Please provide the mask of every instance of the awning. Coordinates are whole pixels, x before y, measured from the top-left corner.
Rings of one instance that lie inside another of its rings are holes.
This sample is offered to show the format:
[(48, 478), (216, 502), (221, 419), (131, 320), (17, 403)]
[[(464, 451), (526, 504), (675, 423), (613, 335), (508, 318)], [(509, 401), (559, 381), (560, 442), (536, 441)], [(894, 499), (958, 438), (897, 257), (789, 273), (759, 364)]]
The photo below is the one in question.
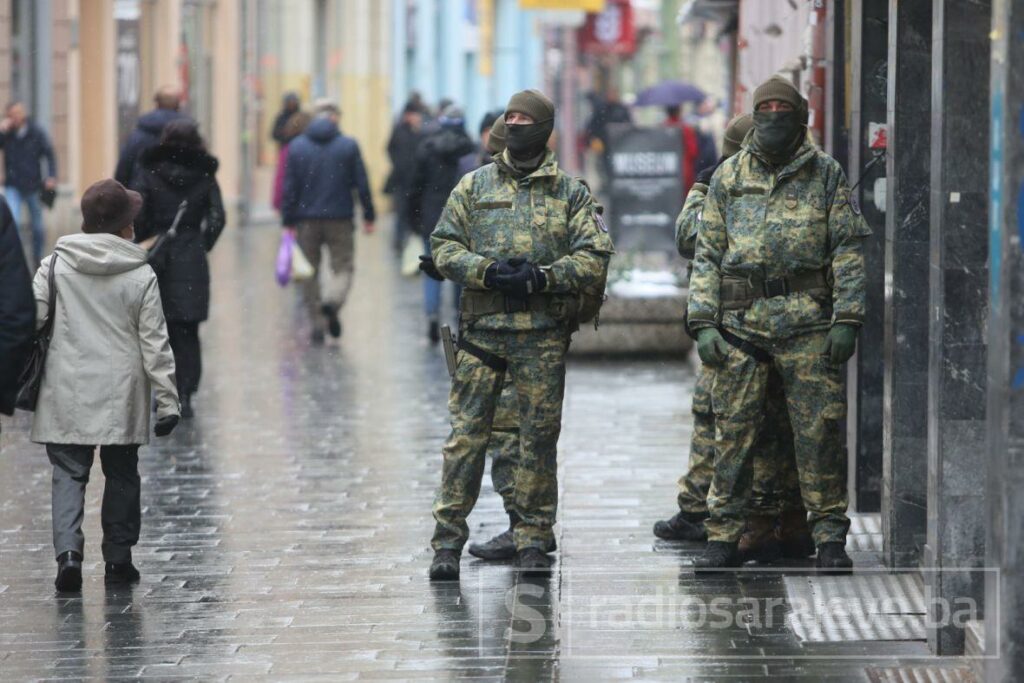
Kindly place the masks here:
[(677, 24), (698, 21), (708, 21), (725, 23), (737, 17), (739, 0), (687, 0), (681, 7), (677, 16)]

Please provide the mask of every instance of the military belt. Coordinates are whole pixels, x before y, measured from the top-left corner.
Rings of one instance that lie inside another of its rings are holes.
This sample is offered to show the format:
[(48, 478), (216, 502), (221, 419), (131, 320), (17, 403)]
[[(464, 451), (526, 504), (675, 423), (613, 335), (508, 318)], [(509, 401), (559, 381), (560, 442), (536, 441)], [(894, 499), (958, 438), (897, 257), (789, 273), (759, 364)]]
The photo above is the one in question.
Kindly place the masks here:
[(724, 329), (719, 329), (722, 338), (729, 344), (740, 351), (751, 357), (759, 363), (768, 364), (773, 363), (773, 358), (770, 353), (746, 340), (739, 337)]
[(791, 276), (766, 280), (754, 277), (746, 279), (726, 275), (721, 280), (721, 301), (723, 309), (744, 309), (749, 307), (756, 299), (773, 298), (799, 292), (820, 291), (827, 291), (831, 289), (824, 271), (808, 271)]
[(564, 298), (549, 294), (533, 294), (525, 299), (510, 297), (496, 291), (467, 290), (463, 291), (460, 304), (460, 312), (467, 316), (477, 316), (506, 313), (533, 312), (551, 313), (557, 317), (564, 312), (566, 302)]

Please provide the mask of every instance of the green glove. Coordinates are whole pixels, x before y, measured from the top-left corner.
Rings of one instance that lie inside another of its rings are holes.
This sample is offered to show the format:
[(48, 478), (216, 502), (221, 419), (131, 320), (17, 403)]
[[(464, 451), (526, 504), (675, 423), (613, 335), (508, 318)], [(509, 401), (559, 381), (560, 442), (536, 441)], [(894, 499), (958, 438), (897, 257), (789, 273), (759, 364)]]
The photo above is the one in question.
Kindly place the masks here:
[(831, 329), (821, 350), (822, 355), (827, 355), (832, 365), (841, 365), (847, 362), (855, 352), (858, 328), (849, 324), (837, 323)]
[(701, 328), (697, 333), (698, 352), (701, 359), (704, 363), (714, 366), (723, 364), (729, 352), (729, 346), (716, 328)]

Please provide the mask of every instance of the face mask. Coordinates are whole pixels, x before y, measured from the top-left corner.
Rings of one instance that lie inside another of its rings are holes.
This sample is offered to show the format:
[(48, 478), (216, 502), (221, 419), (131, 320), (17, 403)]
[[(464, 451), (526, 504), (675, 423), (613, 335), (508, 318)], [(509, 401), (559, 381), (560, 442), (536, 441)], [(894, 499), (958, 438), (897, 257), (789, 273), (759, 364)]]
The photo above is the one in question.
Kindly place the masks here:
[(753, 114), (756, 141), (759, 148), (768, 155), (777, 156), (789, 152), (803, 131), (802, 114), (798, 111), (778, 111), (774, 112), (760, 111)]
[(536, 158), (545, 151), (547, 142), (553, 130), (553, 119), (546, 122), (529, 124), (511, 124), (507, 126), (506, 146), (511, 156), (517, 160), (526, 161)]

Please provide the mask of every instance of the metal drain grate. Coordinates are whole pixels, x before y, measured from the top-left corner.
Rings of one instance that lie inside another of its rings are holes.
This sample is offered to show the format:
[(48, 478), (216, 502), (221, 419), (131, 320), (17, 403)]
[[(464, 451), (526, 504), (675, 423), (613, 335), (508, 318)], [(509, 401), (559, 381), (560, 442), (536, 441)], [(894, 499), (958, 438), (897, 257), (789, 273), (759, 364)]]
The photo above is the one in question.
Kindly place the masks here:
[(848, 576), (784, 576), (788, 604), (792, 610), (787, 616), (787, 625), (802, 642), (895, 641), (922, 640), (926, 639), (925, 620), (925, 606), (923, 586), (917, 574), (893, 574), (882, 572), (872, 572)]

